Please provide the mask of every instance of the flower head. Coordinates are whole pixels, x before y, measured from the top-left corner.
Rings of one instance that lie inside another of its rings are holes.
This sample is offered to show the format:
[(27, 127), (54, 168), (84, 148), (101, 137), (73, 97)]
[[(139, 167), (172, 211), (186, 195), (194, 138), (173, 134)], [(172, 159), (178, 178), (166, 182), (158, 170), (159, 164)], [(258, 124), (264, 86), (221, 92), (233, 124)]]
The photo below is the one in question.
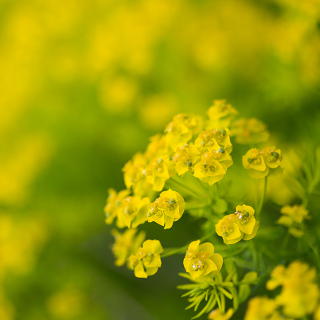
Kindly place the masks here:
[(181, 114), (177, 114), (173, 119), (167, 126), (165, 130), (166, 137), (168, 145), (170, 145), (173, 149), (179, 146), (181, 146), (189, 142), (195, 134), (196, 134), (201, 130), (202, 126), (202, 121), (201, 117), (191, 115)]
[(182, 196), (177, 192), (170, 189), (166, 191), (163, 191), (160, 195), (154, 202), (149, 205), (147, 216), (148, 222), (155, 222), (167, 229), (171, 228), (174, 222), (180, 219), (184, 211), (184, 200)]
[(277, 147), (266, 147), (261, 150), (264, 157), (266, 166), (269, 168), (274, 169), (280, 166), (282, 158), (281, 150), (276, 148)]
[(234, 314), (234, 310), (232, 309), (230, 309), (225, 313), (218, 309), (214, 310), (209, 314), (208, 320), (229, 320), (232, 316)]
[(214, 100), (213, 105), (209, 108), (208, 112), (209, 122), (209, 127), (221, 128), (228, 127), (233, 119), (237, 113), (236, 109), (230, 104), (227, 103), (226, 100)]
[(237, 120), (232, 123), (231, 133), (236, 137), (236, 142), (240, 144), (255, 144), (267, 141), (269, 137), (269, 134), (264, 123), (257, 119), (253, 118), (242, 118)]
[(196, 162), (197, 162), (199, 157), (199, 153), (198, 151), (193, 144), (189, 144), (181, 147), (177, 149), (177, 150), (173, 157), (173, 161), (175, 166), (175, 169), (178, 175), (182, 175), (189, 171), (192, 171)]
[(104, 209), (106, 217), (105, 222), (110, 225), (117, 216), (122, 200), (128, 196), (130, 192), (129, 190), (123, 190), (118, 193), (114, 190), (113, 189), (109, 189), (109, 195), (107, 199), (107, 202)]
[(200, 244), (200, 240), (190, 242), (183, 262), (185, 270), (190, 274), (193, 279), (197, 279), (215, 272), (219, 272), (221, 268), (223, 263), (223, 259), (221, 255), (214, 253), (214, 247), (212, 243), (208, 242)]
[(251, 206), (243, 205), (238, 205), (236, 208), (236, 212), (225, 216), (219, 220), (215, 227), (217, 234), (222, 237), (226, 244), (234, 244), (242, 239), (249, 240), (255, 237), (259, 224), (256, 220), (254, 216), (254, 210)]
[(308, 211), (304, 206), (300, 205), (295, 205), (293, 206), (286, 206), (282, 207), (281, 212), (282, 216), (278, 219), (277, 223), (285, 226), (289, 228), (289, 233), (296, 237), (299, 237), (303, 235), (302, 224), (304, 220), (308, 218)]
[(117, 212), (117, 226), (121, 228), (126, 227), (131, 228), (135, 228), (139, 225), (143, 223), (147, 220), (147, 207), (150, 201), (148, 198), (143, 198), (136, 196), (128, 196), (122, 200), (119, 206), (119, 210)]
[(290, 317), (299, 318), (303, 317), (315, 311), (319, 297), (319, 289), (315, 282), (316, 274), (315, 269), (309, 267), (307, 264), (295, 261), (286, 268), (282, 266), (276, 267), (272, 273), (271, 278), (267, 284), (267, 288), (272, 290), (278, 286), (282, 286), (282, 289), (280, 293), (276, 298), (276, 303), (283, 308), (284, 314)]
[(255, 178), (262, 178), (268, 175), (269, 171), (269, 169), (266, 164), (263, 155), (259, 149), (255, 148), (251, 149), (243, 156), (242, 161), (243, 165), (245, 169), (249, 170), (250, 175)]
[(200, 161), (195, 165), (194, 170), (194, 176), (211, 185), (221, 180), (225, 176), (226, 172), (226, 168), (217, 160), (216, 159), (214, 154), (209, 152), (202, 154)]
[(161, 245), (160, 241), (156, 240), (146, 240), (138, 250), (133, 254), (129, 258), (129, 262), (128, 264), (130, 269), (134, 270), (135, 276), (139, 278), (147, 278), (147, 277), (155, 274), (161, 266), (161, 259), (160, 255), (163, 251), (162, 245)]
[(125, 264), (128, 258), (132, 253), (136, 252), (141, 245), (145, 238), (145, 233), (141, 232), (137, 234), (137, 229), (129, 229), (122, 233), (122, 234), (114, 229), (112, 233), (115, 239), (115, 243), (113, 244), (112, 249), (113, 253), (116, 258), (115, 264), (118, 266), (121, 266)]

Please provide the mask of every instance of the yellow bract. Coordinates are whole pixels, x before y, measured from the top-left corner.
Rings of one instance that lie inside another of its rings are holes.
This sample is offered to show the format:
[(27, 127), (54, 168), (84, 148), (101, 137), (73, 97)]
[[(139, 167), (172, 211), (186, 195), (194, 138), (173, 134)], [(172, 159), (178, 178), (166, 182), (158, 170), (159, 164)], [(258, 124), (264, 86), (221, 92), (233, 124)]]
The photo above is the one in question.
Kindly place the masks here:
[(129, 256), (136, 251), (141, 245), (145, 238), (145, 234), (141, 231), (138, 235), (136, 229), (129, 229), (122, 233), (122, 234), (115, 230), (112, 232), (115, 239), (115, 243), (113, 244), (112, 249), (113, 253), (116, 258), (115, 264), (118, 266), (121, 266), (125, 264)]
[(304, 206), (300, 205), (296, 205), (292, 206), (286, 206), (282, 207), (281, 212), (282, 216), (278, 219), (277, 223), (285, 226), (289, 228), (289, 233), (296, 237), (300, 237), (303, 235), (302, 224), (304, 220), (308, 218), (308, 210), (306, 210)]
[(111, 224), (118, 214), (119, 208), (121, 204), (123, 199), (127, 197), (130, 193), (129, 190), (123, 190), (117, 193), (115, 190), (111, 189), (109, 191), (109, 196), (108, 196), (106, 205), (104, 209), (106, 217), (105, 221), (107, 224)]
[(236, 208), (236, 212), (225, 216), (219, 220), (215, 227), (217, 234), (222, 237), (224, 242), (227, 244), (233, 244), (240, 241), (241, 239), (248, 240), (252, 239), (256, 234), (259, 224), (256, 220), (254, 216), (254, 210), (251, 206), (243, 205), (238, 205)]
[(237, 113), (236, 109), (233, 108), (231, 104), (229, 104), (224, 100), (214, 100), (213, 105), (209, 108), (208, 113), (209, 118), (208, 125), (209, 127), (220, 128), (224, 128), (229, 126), (234, 117)]
[(275, 299), (276, 303), (283, 308), (283, 313), (289, 317), (300, 318), (315, 311), (319, 297), (319, 288), (316, 284), (316, 274), (315, 269), (309, 267), (307, 264), (295, 261), (286, 268), (282, 266), (277, 266), (272, 273), (270, 281), (267, 284), (267, 288), (271, 290), (279, 286), (283, 286), (281, 292)]
[(242, 118), (237, 120), (232, 123), (231, 134), (236, 137), (236, 142), (240, 144), (255, 144), (267, 141), (269, 137), (269, 134), (267, 130), (265, 125), (259, 120), (254, 118)]
[(147, 278), (147, 277), (155, 274), (161, 266), (161, 259), (160, 255), (163, 251), (162, 245), (161, 245), (160, 241), (156, 240), (146, 240), (138, 250), (133, 254), (129, 258), (128, 264), (129, 268), (133, 270), (136, 277), (141, 278)]
[(190, 274), (193, 279), (197, 279), (201, 277), (206, 276), (212, 273), (219, 272), (221, 268), (223, 263), (223, 259), (221, 255), (214, 253), (214, 247), (212, 243), (208, 242), (201, 244), (199, 239), (190, 243), (187, 250), (183, 263), (185, 270)]
[(230, 309), (225, 313), (218, 309), (214, 310), (209, 314), (208, 320), (229, 320), (232, 316), (234, 314), (234, 310), (232, 309)]
[(254, 178), (258, 179), (263, 178), (269, 174), (269, 169), (274, 169), (280, 166), (282, 157), (280, 149), (273, 147), (266, 147), (260, 150), (256, 148), (250, 149), (242, 158), (242, 162), (245, 169), (249, 170), (250, 175)]
[(177, 150), (173, 157), (173, 161), (175, 166), (175, 169), (178, 175), (182, 175), (189, 171), (193, 171), (195, 163), (198, 161), (200, 153), (197, 149), (193, 144), (188, 144), (190, 145), (185, 145), (177, 149)]
[(163, 191), (160, 195), (149, 207), (147, 215), (148, 222), (155, 222), (167, 229), (172, 228), (173, 222), (179, 220), (183, 214), (185, 205), (183, 197), (179, 193), (170, 189), (166, 191)]

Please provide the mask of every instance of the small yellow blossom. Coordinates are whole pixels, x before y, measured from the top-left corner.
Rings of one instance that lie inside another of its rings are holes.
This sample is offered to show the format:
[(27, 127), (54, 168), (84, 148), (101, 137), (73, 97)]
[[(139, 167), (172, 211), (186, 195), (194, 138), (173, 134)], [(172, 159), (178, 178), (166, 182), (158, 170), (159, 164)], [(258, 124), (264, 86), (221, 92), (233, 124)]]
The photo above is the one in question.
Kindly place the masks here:
[(177, 150), (173, 157), (173, 161), (175, 166), (175, 169), (178, 175), (182, 175), (189, 171), (193, 170), (194, 166), (197, 161), (199, 157), (199, 153), (198, 151), (193, 144), (188, 144), (190, 145), (185, 145), (177, 149)]
[(266, 166), (272, 169), (274, 169), (280, 166), (282, 158), (281, 150), (276, 148), (277, 147), (266, 147), (261, 150), (261, 151), (265, 160), (265, 162)]
[(230, 104), (227, 103), (226, 100), (214, 100), (213, 105), (209, 108), (208, 112), (209, 122), (209, 127), (220, 128), (224, 128), (229, 126), (234, 117), (237, 113), (236, 109)]
[(167, 143), (173, 148), (184, 145), (190, 141), (195, 134), (199, 133), (202, 127), (202, 121), (201, 117), (197, 116), (182, 114), (177, 114), (173, 119), (167, 126), (165, 130), (166, 135)]
[(219, 220), (215, 227), (217, 234), (222, 237), (226, 244), (234, 244), (242, 239), (249, 240), (255, 237), (259, 224), (256, 220), (254, 216), (254, 210), (251, 206), (243, 205), (238, 205), (236, 208), (236, 212), (225, 216)]
[(126, 227), (131, 228), (135, 228), (139, 225), (143, 223), (147, 220), (147, 208), (150, 202), (149, 198), (143, 198), (136, 196), (128, 196), (122, 200), (117, 213), (117, 226), (120, 228)]
[(115, 239), (115, 243), (113, 244), (112, 249), (113, 253), (116, 258), (115, 264), (118, 266), (121, 266), (125, 264), (128, 258), (132, 253), (136, 252), (141, 245), (145, 238), (145, 233), (141, 232), (137, 234), (137, 229), (129, 229), (122, 233), (122, 234), (115, 230), (114, 229), (112, 233)]
[(246, 312), (244, 320), (274, 320), (278, 319), (280, 320), (282, 318), (275, 318), (278, 314), (277, 310), (276, 312), (277, 305), (275, 301), (270, 299), (266, 297), (255, 297), (249, 301), (248, 308)]
[(130, 269), (134, 270), (134, 273), (137, 278), (147, 278), (147, 277), (155, 274), (161, 266), (161, 259), (160, 255), (163, 251), (162, 245), (161, 245), (160, 241), (156, 240), (146, 240), (138, 250), (133, 254), (129, 257), (129, 261), (128, 265)]
[(221, 148), (226, 152), (229, 153), (232, 151), (232, 146), (228, 130), (223, 128), (224, 129), (216, 129), (206, 130), (200, 133), (198, 137), (197, 137), (195, 141), (195, 145), (202, 153)]
[(128, 162), (126, 164), (123, 169), (124, 174), (124, 178), (125, 184), (128, 189), (132, 188), (135, 194), (142, 196), (147, 194), (150, 192), (151, 186), (147, 181), (147, 171), (146, 169), (148, 162), (145, 156), (139, 153), (138, 153)]
[(234, 310), (232, 309), (230, 309), (225, 313), (218, 309), (214, 310), (209, 314), (208, 320), (229, 320), (232, 316), (234, 314)]
[(150, 204), (147, 215), (148, 222), (155, 222), (167, 229), (171, 228), (174, 222), (180, 219), (184, 211), (185, 204), (182, 196), (177, 192), (170, 189), (166, 191), (163, 191), (160, 195), (154, 202)]
[(109, 196), (108, 196), (106, 205), (104, 209), (106, 217), (105, 222), (110, 225), (117, 216), (118, 211), (121, 204), (122, 200), (128, 196), (130, 192), (129, 190), (123, 190), (117, 193), (115, 190), (111, 189), (109, 191)]
[(268, 175), (269, 171), (269, 169), (266, 164), (263, 155), (259, 149), (253, 148), (248, 151), (242, 158), (242, 162), (245, 169), (249, 170), (250, 175), (255, 178), (263, 178)]
[(300, 237), (303, 235), (302, 224), (304, 220), (308, 218), (308, 210), (306, 210), (304, 206), (300, 205), (296, 205), (292, 206), (286, 206), (282, 207), (281, 212), (282, 216), (278, 219), (277, 223), (285, 226), (289, 228), (289, 233), (296, 237)]
[(277, 266), (272, 273), (270, 281), (266, 284), (268, 289), (273, 289), (280, 285), (282, 289), (280, 293), (276, 298), (277, 305), (282, 306), (284, 314), (289, 317), (300, 318), (305, 316), (314, 312), (317, 306), (319, 296), (319, 287), (317, 286), (315, 281), (316, 277), (315, 269), (309, 267), (307, 264), (295, 261), (286, 268)]
[(223, 237), (223, 241), (227, 244), (233, 244), (240, 241), (241, 240), (243, 235), (241, 231), (237, 220), (238, 220), (237, 216), (235, 214), (225, 215), (222, 219), (221, 218), (218, 222), (215, 227), (216, 232), (219, 236)]
[(242, 118), (237, 120), (232, 123), (231, 133), (235, 138), (237, 143), (242, 144), (255, 144), (267, 141), (269, 137), (269, 134), (264, 123), (257, 119), (253, 118)]
[(146, 169), (146, 174), (147, 182), (151, 185), (153, 190), (156, 191), (160, 191), (162, 190), (164, 186), (166, 181), (170, 178), (171, 174), (171, 165), (167, 157), (159, 157), (157, 158), (152, 160)]
[(215, 272), (219, 272), (221, 268), (223, 263), (223, 259), (221, 255), (214, 253), (214, 247), (212, 243), (208, 242), (201, 244), (199, 239), (190, 243), (187, 250), (183, 263), (185, 270), (190, 274), (193, 279), (197, 279)]
[(194, 176), (211, 185), (221, 180), (225, 176), (226, 172), (226, 170), (224, 166), (217, 160), (215, 158), (214, 154), (212, 153), (207, 152), (202, 155), (200, 161), (195, 165), (194, 170)]

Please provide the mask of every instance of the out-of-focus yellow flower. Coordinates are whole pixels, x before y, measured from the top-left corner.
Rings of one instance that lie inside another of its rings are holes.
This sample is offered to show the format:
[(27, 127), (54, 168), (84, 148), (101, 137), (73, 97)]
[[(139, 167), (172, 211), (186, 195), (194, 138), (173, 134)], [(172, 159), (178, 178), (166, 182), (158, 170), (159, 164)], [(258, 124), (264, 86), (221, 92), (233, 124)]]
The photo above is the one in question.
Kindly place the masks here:
[(236, 109), (230, 104), (227, 103), (226, 100), (214, 100), (213, 105), (209, 108), (208, 112), (209, 122), (208, 126), (211, 128), (222, 128), (229, 127), (231, 121), (237, 113)]
[(293, 262), (286, 268), (279, 266), (275, 268), (271, 275), (271, 279), (267, 283), (267, 288), (272, 290), (278, 286), (282, 286), (281, 293), (275, 298), (277, 305), (282, 306), (285, 316), (296, 318), (300, 318), (312, 313), (316, 309), (319, 297), (319, 287), (317, 286), (315, 281), (316, 277), (315, 269), (309, 267), (307, 264), (297, 261)]
[(126, 227), (131, 228), (135, 228), (139, 225), (144, 223), (147, 219), (147, 208), (150, 201), (147, 197), (143, 198), (136, 196), (128, 196), (122, 200), (118, 210), (117, 211), (117, 226), (121, 228)]
[(263, 155), (259, 149), (253, 148), (255, 149), (250, 149), (242, 158), (242, 162), (245, 169), (249, 170), (250, 175), (253, 177), (258, 179), (263, 178), (268, 175), (269, 171), (269, 169), (266, 164)]
[(149, 207), (147, 215), (148, 222), (155, 222), (167, 229), (171, 228), (174, 222), (180, 219), (184, 211), (184, 206), (185, 206), (183, 197), (177, 192), (170, 189), (166, 191), (163, 191), (160, 195)]
[(47, 302), (47, 306), (51, 314), (60, 319), (68, 319), (80, 316), (83, 309), (84, 303), (86, 299), (83, 293), (79, 289), (71, 288), (66, 288), (58, 292), (49, 298)]
[(187, 250), (183, 263), (185, 270), (190, 274), (193, 279), (197, 279), (201, 277), (209, 275), (209, 274), (219, 272), (221, 268), (223, 263), (223, 259), (221, 255), (214, 252), (214, 247), (212, 243), (208, 242), (201, 244), (199, 239), (190, 243)]
[(197, 149), (193, 144), (188, 144), (178, 148), (173, 157), (173, 161), (175, 165), (175, 169), (178, 175), (182, 175), (189, 171), (193, 170), (195, 164), (199, 158), (199, 153)]
[(314, 320), (320, 320), (320, 305), (319, 305), (316, 310), (314, 314)]
[(266, 166), (272, 169), (274, 169), (280, 166), (282, 159), (282, 157), (281, 150), (275, 147), (266, 147), (261, 150), (261, 152), (265, 160), (265, 162)]
[(257, 297), (253, 298), (249, 301), (248, 308), (246, 312), (244, 320), (274, 320), (278, 319), (279, 320), (283, 318), (280, 318), (278, 312), (276, 311), (277, 305), (275, 301), (270, 299), (266, 297)]
[(240, 241), (242, 238), (242, 233), (240, 229), (237, 219), (238, 220), (237, 216), (235, 214), (225, 215), (222, 219), (221, 218), (218, 222), (215, 227), (216, 232), (219, 236), (223, 237), (223, 241), (227, 244), (233, 244)]
[(109, 189), (109, 194), (108, 196), (106, 205), (104, 209), (106, 217), (105, 221), (107, 224), (111, 224), (118, 214), (118, 211), (123, 200), (129, 195), (130, 191), (128, 190), (123, 190), (117, 193), (114, 189)]
[(219, 181), (224, 177), (226, 173), (226, 169), (219, 161), (215, 159), (215, 155), (212, 153), (208, 152), (203, 154), (202, 155), (200, 161), (195, 165), (194, 170), (194, 176), (211, 185)]
[(112, 249), (113, 253), (116, 258), (115, 264), (118, 266), (121, 266), (125, 264), (129, 256), (138, 250), (145, 238), (144, 232), (137, 233), (137, 229), (130, 229), (125, 231), (121, 235), (117, 230), (113, 230), (113, 235), (115, 239), (115, 243), (113, 244)]
[(269, 137), (269, 134), (267, 130), (265, 125), (260, 120), (253, 118), (244, 118), (236, 120), (232, 124), (231, 133), (235, 138), (237, 143), (242, 144), (255, 144), (267, 141)]
[(308, 218), (308, 211), (304, 206), (300, 205), (296, 205), (292, 206), (286, 206), (282, 207), (281, 212), (282, 216), (278, 219), (277, 223), (285, 226), (289, 228), (289, 233), (290, 233), (296, 237), (299, 237), (303, 235), (302, 224), (304, 220)]
[(208, 320), (229, 320), (232, 316), (234, 314), (234, 310), (232, 309), (230, 309), (225, 313), (218, 309), (214, 310), (209, 314)]
[(238, 205), (236, 208), (236, 212), (225, 216), (219, 220), (215, 227), (217, 234), (222, 237), (226, 244), (234, 244), (242, 239), (249, 240), (255, 237), (259, 224), (256, 220), (254, 216), (254, 210), (251, 206), (243, 205)]
[(170, 145), (173, 149), (188, 143), (195, 134), (199, 133), (202, 128), (202, 121), (201, 117), (197, 116), (182, 114), (177, 114), (173, 119), (167, 126), (165, 130), (168, 145)]
[(139, 248), (136, 253), (135, 253), (129, 257), (129, 265), (128, 263), (129, 268), (133, 270), (136, 277), (141, 278), (147, 278), (147, 277), (155, 274), (161, 266), (161, 259), (160, 255), (163, 251), (160, 241), (156, 240), (147, 240), (143, 242), (143, 246)]

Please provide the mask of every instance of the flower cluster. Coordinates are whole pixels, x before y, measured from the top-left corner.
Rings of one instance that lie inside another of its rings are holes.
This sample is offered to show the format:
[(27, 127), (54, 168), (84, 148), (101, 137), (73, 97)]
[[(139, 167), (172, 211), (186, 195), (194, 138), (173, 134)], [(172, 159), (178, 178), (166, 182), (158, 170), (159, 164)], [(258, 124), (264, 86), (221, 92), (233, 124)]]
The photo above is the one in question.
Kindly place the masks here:
[(254, 217), (255, 210), (251, 206), (243, 205), (238, 205), (235, 212), (231, 214), (225, 216), (219, 220), (215, 227), (217, 234), (223, 238), (224, 243), (229, 244), (233, 244), (240, 241), (242, 239), (249, 240), (255, 237), (259, 225), (258, 221)]
[(258, 179), (266, 177), (269, 173), (270, 169), (275, 169), (279, 167), (281, 163), (282, 156), (281, 154), (281, 150), (274, 147), (264, 147), (263, 149), (259, 149), (255, 148), (251, 149), (243, 156), (242, 161), (244, 168), (248, 170), (251, 176)]
[(315, 269), (309, 267), (307, 264), (297, 261), (293, 262), (286, 268), (282, 265), (278, 266), (272, 271), (271, 278), (267, 283), (267, 290), (273, 290), (279, 286), (281, 286), (281, 291), (273, 300), (265, 297), (256, 297), (251, 300), (246, 315), (245, 320), (265, 319), (283, 319), (285, 320), (301, 318), (314, 313), (316, 317), (320, 303), (320, 289), (316, 282), (316, 276)]
[[(226, 320), (233, 318), (241, 304), (249, 298), (252, 286), (264, 280), (257, 277), (265, 271), (268, 259), (275, 254), (261, 244), (274, 241), (274, 245), (278, 245), (278, 241), (283, 231), (277, 224), (285, 225), (297, 239), (303, 236), (303, 221), (309, 217), (306, 207), (307, 199), (301, 198), (303, 206), (286, 206), (281, 209), (282, 217), (276, 222), (266, 211), (264, 204), (267, 193), (267, 182), (270, 172), (282, 166), (282, 151), (276, 147), (265, 145), (269, 136), (265, 125), (258, 120), (238, 118), (238, 112), (224, 100), (216, 100), (208, 111), (206, 119), (196, 115), (177, 114), (162, 133), (153, 137), (144, 152), (136, 154), (123, 168), (125, 189), (119, 192), (110, 189), (105, 209), (107, 225), (114, 223), (119, 230), (113, 230), (115, 242), (112, 248), (118, 266), (126, 265), (139, 278), (146, 278), (157, 273), (166, 257), (176, 254), (185, 254), (181, 265), (186, 271), (181, 276), (192, 282), (178, 287), (188, 291), (184, 294), (195, 311), (199, 309), (196, 318), (208, 313), (209, 319)], [(313, 313), (319, 302), (319, 289), (314, 283), (315, 272), (299, 262), (291, 264), (286, 270), (282, 265), (273, 271), (271, 280), (266, 284), (269, 290), (281, 285), (283, 291), (274, 299), (263, 297), (255, 297), (249, 302), (245, 320), (288, 320)], [(144, 228), (145, 224), (154, 223), (154, 227), (164, 231), (187, 223), (186, 214), (202, 223), (201, 227), (194, 229), (194, 238), (187, 244), (180, 247), (164, 248), (158, 239), (148, 240)], [(244, 147), (238, 144), (256, 145), (239, 159), (235, 156), (243, 154)], [(319, 263), (314, 239), (309, 238), (310, 247)], [(276, 170), (274, 177), (280, 175), (282, 170)], [(240, 187), (234, 192), (234, 182)], [(319, 182), (311, 180), (312, 187)], [(310, 173), (306, 177), (318, 176)], [(279, 255), (283, 248), (279, 244)], [(287, 243), (283, 241), (281, 245), (285, 247)], [(262, 183), (263, 189), (259, 188)]]
[(281, 212), (282, 216), (278, 219), (277, 223), (285, 226), (289, 228), (289, 233), (296, 237), (301, 237), (303, 234), (303, 221), (309, 217), (308, 215), (308, 211), (304, 206), (300, 205), (295, 205), (293, 206), (285, 206), (281, 208)]

